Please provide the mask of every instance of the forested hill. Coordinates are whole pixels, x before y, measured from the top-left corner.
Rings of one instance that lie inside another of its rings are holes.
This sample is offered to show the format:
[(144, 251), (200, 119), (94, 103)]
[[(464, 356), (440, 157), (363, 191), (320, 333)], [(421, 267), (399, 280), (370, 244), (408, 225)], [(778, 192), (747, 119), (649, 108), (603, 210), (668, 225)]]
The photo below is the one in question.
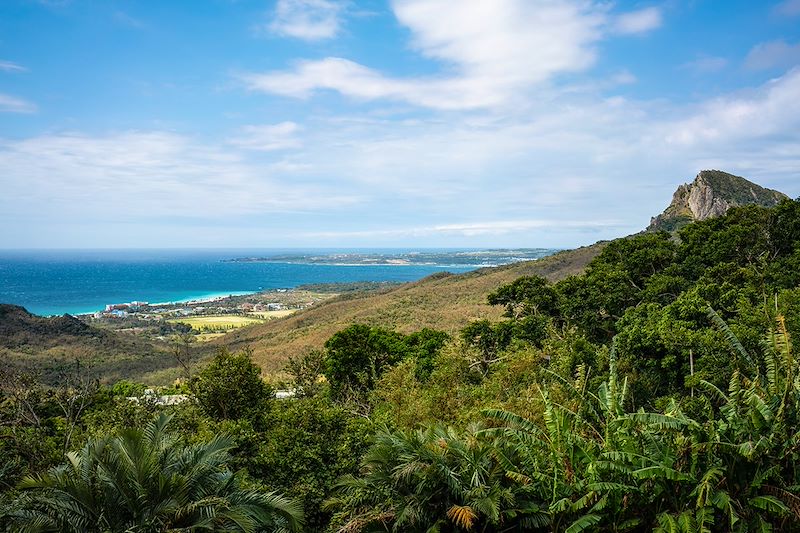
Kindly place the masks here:
[(313, 349), (320, 349), (328, 338), (338, 331), (354, 323), (385, 327), (408, 333), (424, 328), (430, 328), (454, 333), (472, 321), (482, 319), (498, 319), (502, 310), (487, 304), (487, 295), (499, 286), (523, 276), (539, 275), (553, 281), (581, 273), (586, 266), (604, 247), (605, 243), (597, 243), (590, 246), (562, 252), (536, 261), (528, 261), (456, 275), (439, 274), (377, 294), (372, 293), (336, 298), (283, 319), (241, 329), (217, 340), (212, 346), (226, 346), (233, 350), (249, 347), (253, 350), (253, 357), (266, 373), (282, 369), (289, 357), (302, 355)]
[(174, 359), (166, 355), (166, 347), (153, 344), (135, 336), (122, 334), (93, 327), (70, 315), (46, 318), (31, 314), (22, 307), (0, 303), (0, 364), (8, 368), (20, 368), (40, 375), (44, 381), (50, 383), (57, 381), (61, 369), (79, 360), (91, 365), (95, 373), (105, 381), (111, 382), (124, 378), (145, 379), (147, 375), (175, 365)]

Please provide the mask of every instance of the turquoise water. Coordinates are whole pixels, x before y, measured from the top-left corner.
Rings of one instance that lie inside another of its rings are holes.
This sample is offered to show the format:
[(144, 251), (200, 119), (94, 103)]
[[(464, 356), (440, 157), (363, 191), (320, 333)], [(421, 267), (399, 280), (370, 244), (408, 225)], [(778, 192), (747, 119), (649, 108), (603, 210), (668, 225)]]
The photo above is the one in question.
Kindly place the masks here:
[(437, 272), (447, 271), (457, 273), (473, 270), (475, 265), (344, 265), (267, 262), (226, 262), (226, 260), (242, 257), (265, 257), (288, 254), (344, 252), (340, 250), (128, 250), (38, 251), (0, 251), (0, 303), (9, 303), (23, 306), (33, 313), (42, 315), (91, 313), (103, 309), (106, 304), (135, 301), (173, 302), (233, 294), (250, 293), (268, 289), (295, 287), (302, 284), (317, 283), (371, 281), (413, 281)]

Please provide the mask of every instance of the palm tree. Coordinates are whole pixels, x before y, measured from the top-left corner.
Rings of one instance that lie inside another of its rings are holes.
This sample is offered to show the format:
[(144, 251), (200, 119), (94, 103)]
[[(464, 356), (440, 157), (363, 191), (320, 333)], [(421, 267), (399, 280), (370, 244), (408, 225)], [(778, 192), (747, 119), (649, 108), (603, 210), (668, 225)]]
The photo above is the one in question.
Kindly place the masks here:
[(186, 446), (181, 444), (176, 435), (166, 430), (171, 416), (162, 414), (144, 429), (127, 429), (117, 436), (91, 440), (81, 451), (67, 454), (67, 462), (41, 475), (27, 478), (19, 485), (24, 494), (9, 517), (16, 532), (183, 532), (205, 530), (240, 532), (281, 532), (300, 531), (302, 525), (301, 506), (279, 494), (246, 486), (241, 477), (227, 468), (232, 440), (219, 436), (208, 442)]

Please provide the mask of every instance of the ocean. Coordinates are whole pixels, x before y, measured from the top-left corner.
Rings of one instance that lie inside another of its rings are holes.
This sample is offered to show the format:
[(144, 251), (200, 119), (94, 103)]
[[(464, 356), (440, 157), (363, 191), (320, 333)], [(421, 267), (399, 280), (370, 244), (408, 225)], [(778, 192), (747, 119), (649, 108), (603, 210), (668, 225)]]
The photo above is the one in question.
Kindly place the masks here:
[[(303, 284), (372, 281), (404, 282), (417, 280), (437, 272), (461, 273), (486, 265), (500, 264), (510, 259), (481, 259), (481, 263), (470, 262), (463, 250), (425, 250), (434, 253), (435, 262), (400, 264), (342, 264), (334, 262), (314, 263), (304, 259), (310, 256), (335, 256), (351, 254), (366, 254), (370, 257), (414, 255), (416, 251), (395, 249), (367, 250), (319, 249), (315, 250), (251, 250), (218, 249), (204, 250), (0, 250), (0, 302), (19, 305), (38, 315), (83, 314), (102, 310), (106, 304), (135, 301), (158, 302), (178, 302), (204, 298), (251, 293), (269, 289), (293, 288)], [(262, 261), (235, 261), (236, 258), (266, 258)], [(537, 251), (534, 255), (547, 255), (546, 251)], [(273, 263), (269, 257), (280, 258)]]

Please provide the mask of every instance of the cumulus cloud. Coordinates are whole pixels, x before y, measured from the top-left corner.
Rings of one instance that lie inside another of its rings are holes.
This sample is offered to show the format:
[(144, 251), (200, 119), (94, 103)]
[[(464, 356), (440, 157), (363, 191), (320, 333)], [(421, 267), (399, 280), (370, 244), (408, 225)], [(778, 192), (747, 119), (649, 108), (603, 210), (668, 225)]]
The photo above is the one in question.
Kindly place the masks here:
[(800, 43), (794, 44), (789, 44), (782, 40), (769, 41), (771, 42), (760, 43), (750, 50), (745, 60), (745, 67), (751, 70), (765, 70), (778, 67), (784, 68), (796, 65), (800, 62)]
[(395, 77), (342, 57), (298, 61), (290, 70), (246, 74), (241, 78), (249, 89), (299, 98), (308, 98), (318, 91), (329, 90), (357, 100), (387, 99), (435, 109), (453, 110), (491, 108), (519, 102), (533, 88), (540, 88), (563, 75), (585, 71), (595, 63), (597, 42), (609, 34), (638, 34), (653, 30), (662, 24), (661, 9), (652, 7), (612, 16), (607, 3), (578, 0), (496, 0), (489, 2), (478, 0), (464, 0), (455, 7), (450, 0), (393, 0), (392, 7), (398, 22), (410, 30), (410, 47), (422, 56), (440, 64), (440, 72), (429, 76)]
[(637, 34), (649, 32), (660, 27), (662, 23), (662, 14), (660, 9), (655, 7), (647, 8), (622, 14), (617, 17), (614, 26), (616, 32), (622, 34)]
[(440, 74), (427, 77), (396, 78), (343, 58), (331, 57), (320, 60), (298, 62), (293, 70), (246, 75), (242, 78), (250, 89), (291, 96), (307, 97), (317, 90), (333, 90), (356, 99), (391, 99), (427, 107), (446, 109), (464, 109), (490, 107), (509, 101), (518, 90), (545, 82), (560, 74), (583, 71), (594, 63), (595, 53), (593, 46), (601, 37), (607, 9), (603, 6), (577, 1), (552, 2), (548, 1), (500, 0), (489, 2), (470, 0), (459, 3), (457, 10), (449, 0), (397, 0), (392, 4), (397, 20), (411, 31), (411, 46), (423, 56), (441, 63), (444, 68)]
[(278, 0), (272, 18), (267, 29), (274, 34), (312, 41), (326, 39), (334, 37), (339, 33), (346, 6), (345, 2), (336, 0)]
[(34, 103), (28, 101), (8, 94), (0, 93), (0, 112), (13, 113), (20, 113), (27, 114), (36, 112), (38, 108)]

